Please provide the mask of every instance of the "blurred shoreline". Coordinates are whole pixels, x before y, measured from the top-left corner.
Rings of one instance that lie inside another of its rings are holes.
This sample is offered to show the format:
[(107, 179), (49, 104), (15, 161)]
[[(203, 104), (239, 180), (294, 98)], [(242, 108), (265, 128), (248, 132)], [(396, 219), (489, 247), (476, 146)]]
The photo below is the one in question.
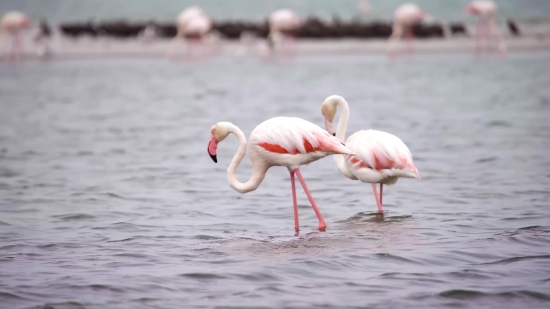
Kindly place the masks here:
[[(170, 44), (170, 39), (154, 39), (150, 40), (140, 39), (82, 38), (75, 40), (57, 36), (52, 39), (49, 44), (51, 53), (47, 59), (55, 60), (72, 59), (125, 58), (164, 58)], [(383, 39), (362, 40), (356, 39), (327, 39), (323, 40), (309, 39), (300, 39), (294, 44), (292, 56), (340, 55), (344, 54), (353, 55), (385, 55), (387, 41)], [(431, 54), (474, 53), (475, 43), (474, 39), (469, 37), (460, 38), (430, 39), (421, 39), (414, 42), (414, 54)], [(215, 56), (243, 58), (260, 58), (260, 51), (265, 45), (265, 41), (260, 39), (247, 42), (221, 39), (218, 43), (205, 44), (200, 47), (206, 51), (217, 50)], [(522, 36), (524, 37), (506, 37), (509, 52), (530, 51), (550, 51), (550, 37)], [(31, 39), (27, 37), (25, 59), (40, 59), (37, 46), (33, 44)], [(0, 55), (0, 62), (6, 62), (10, 59), (8, 50), (4, 50)], [(185, 42), (180, 47), (179, 58), (184, 59)], [(492, 46), (492, 53), (497, 54), (496, 42)], [(400, 48), (404, 50), (406, 44), (402, 41)]]

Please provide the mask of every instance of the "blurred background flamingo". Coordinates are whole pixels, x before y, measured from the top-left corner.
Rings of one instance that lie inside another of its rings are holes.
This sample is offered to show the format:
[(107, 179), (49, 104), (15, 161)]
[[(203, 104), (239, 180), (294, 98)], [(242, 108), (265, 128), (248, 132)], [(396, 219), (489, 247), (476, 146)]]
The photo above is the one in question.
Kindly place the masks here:
[(392, 33), (388, 40), (387, 52), (390, 57), (394, 55), (395, 46), (398, 40), (405, 36), (407, 43), (407, 53), (412, 53), (413, 49), (413, 45), (414, 35), (412, 30), (414, 25), (423, 21), (426, 17), (426, 13), (423, 11), (415, 4), (408, 3), (400, 6), (395, 10), (393, 18), (393, 26)]
[[(408, 148), (397, 136), (384, 132), (370, 129), (356, 132), (347, 139), (346, 146), (357, 154), (354, 156), (335, 155), (334, 159), (339, 171), (345, 176), (353, 180), (359, 180), (366, 183), (371, 183), (379, 212), (383, 213), (382, 203), (383, 185), (393, 185), (401, 178), (413, 178), (420, 179), (420, 175), (413, 163), (411, 152)], [(325, 118), (325, 125), (328, 132), (335, 135), (339, 140), (344, 141), (349, 119), (349, 107), (347, 101), (341, 96), (334, 95), (326, 98), (322, 105), (322, 113)], [(342, 109), (336, 132), (334, 129), (333, 121), (338, 106)], [(380, 183), (380, 195), (377, 191), (376, 183)]]
[(21, 32), (26, 28), (30, 27), (32, 21), (28, 16), (21, 12), (17, 11), (12, 11), (5, 13), (0, 21), (0, 53), (1, 53), (3, 46), (9, 37), (11, 37), (11, 46), (10, 59), (15, 60), (18, 58), (23, 58), (24, 53), (24, 49), (23, 42), (21, 36)]
[(302, 25), (302, 21), (298, 15), (289, 9), (282, 9), (272, 12), (268, 19), (269, 32), (267, 40), (268, 49), (263, 51), (263, 56), (271, 55), (271, 52), (279, 50), (283, 55), (290, 56), (294, 55), (293, 46), (297, 39), (294, 32)]
[(479, 0), (469, 3), (465, 8), (465, 12), (469, 14), (476, 15), (479, 17), (478, 23), (476, 27), (475, 40), (475, 50), (477, 55), (482, 54), (484, 50), (483, 41), (486, 43), (485, 50), (489, 53), (492, 33), (496, 34), (498, 41), (498, 45), (499, 51), (502, 56), (506, 55), (507, 47), (501, 31), (496, 22), (497, 6), (493, 1), (487, 0)]
[(170, 58), (175, 58), (177, 49), (182, 42), (186, 42), (186, 57), (188, 58), (197, 57), (197, 55), (206, 56), (211, 56), (214, 50), (210, 50), (206, 54), (202, 49), (205, 43), (209, 45), (218, 43), (218, 38), (216, 34), (212, 33), (213, 23), (212, 19), (199, 7), (194, 6), (186, 9), (179, 14), (177, 20), (177, 35), (172, 40), (167, 55)]
[(219, 122), (211, 128), (211, 137), (207, 149), (213, 161), (217, 163), (217, 145), (231, 133), (237, 136), (239, 143), (238, 149), (227, 171), (227, 176), (229, 184), (233, 189), (241, 193), (245, 193), (256, 190), (265, 177), (267, 170), (273, 166), (286, 166), (290, 173), (294, 211), (295, 229), (297, 234), (299, 230), (299, 223), (294, 176), (297, 176), (319, 220), (318, 230), (322, 231), (326, 230), (326, 224), (301, 174), (299, 167), (318, 160), (332, 154), (355, 154), (336, 139), (318, 126), (302, 119), (293, 117), (276, 117), (265, 121), (257, 126), (250, 135), (248, 152), (252, 163), (252, 177), (245, 183), (239, 182), (236, 177), (236, 170), (245, 155), (247, 147), (246, 137), (238, 127), (228, 122)]

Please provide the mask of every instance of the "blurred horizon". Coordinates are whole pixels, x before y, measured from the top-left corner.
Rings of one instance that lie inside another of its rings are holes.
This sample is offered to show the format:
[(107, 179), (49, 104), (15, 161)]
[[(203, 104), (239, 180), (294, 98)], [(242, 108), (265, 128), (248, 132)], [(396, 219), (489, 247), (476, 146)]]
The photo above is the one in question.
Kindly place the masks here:
[[(24, 12), (32, 18), (37, 19), (44, 18), (49, 22), (55, 23), (73, 21), (126, 19), (130, 21), (145, 20), (168, 21), (174, 20), (177, 14), (185, 8), (194, 5), (200, 6), (212, 17), (219, 20), (242, 19), (258, 21), (264, 19), (274, 10), (281, 8), (290, 8), (303, 17), (313, 16), (325, 19), (331, 19), (334, 15), (346, 20), (359, 15), (358, 6), (358, 0), (237, 0), (230, 1), (220, 0), (159, 0), (155, 1), (145, 0), (2, 0), (0, 4), (0, 15), (12, 10), (19, 10)], [(545, 21), (550, 19), (550, 0), (496, 0), (499, 10), (499, 21), (503, 22), (508, 16), (519, 22)], [(463, 8), (470, 0), (417, 0), (412, 2), (417, 4), (436, 19), (443, 22), (456, 21), (474, 21), (474, 17), (464, 14)], [(368, 15), (368, 19), (391, 19), (394, 9), (408, 0), (370, 0), (372, 10)]]

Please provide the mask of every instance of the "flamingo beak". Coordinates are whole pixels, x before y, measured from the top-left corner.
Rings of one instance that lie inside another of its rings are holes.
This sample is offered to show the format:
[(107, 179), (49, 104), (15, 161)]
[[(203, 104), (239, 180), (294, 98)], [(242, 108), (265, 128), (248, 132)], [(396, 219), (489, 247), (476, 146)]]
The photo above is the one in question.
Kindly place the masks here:
[(211, 158), (216, 164), (217, 162), (217, 147), (218, 143), (214, 135), (213, 133), (208, 144), (207, 151)]
[(331, 121), (326, 118), (325, 119), (325, 127), (329, 134), (336, 136), (334, 128), (332, 121)]

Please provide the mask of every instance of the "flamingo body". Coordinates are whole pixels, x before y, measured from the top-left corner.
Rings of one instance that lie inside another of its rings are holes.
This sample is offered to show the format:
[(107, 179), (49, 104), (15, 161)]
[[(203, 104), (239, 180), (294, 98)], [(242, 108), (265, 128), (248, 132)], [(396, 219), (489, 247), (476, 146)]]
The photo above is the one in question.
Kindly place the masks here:
[(498, 46), (500, 53), (504, 56), (506, 55), (507, 47), (502, 35), (501, 31), (497, 25), (496, 21), (497, 13), (497, 5), (493, 1), (487, 0), (478, 0), (470, 2), (465, 8), (466, 13), (479, 16), (479, 20), (476, 29), (476, 53), (479, 54), (482, 50), (482, 40), (490, 41), (491, 33), (492, 31), (496, 34), (499, 41), (499, 46)]
[(268, 39), (268, 44), (269, 50), (262, 51), (265, 56), (276, 47), (280, 45), (285, 48), (286, 54), (291, 54), (288, 44), (296, 39), (292, 37), (292, 32), (298, 29), (302, 24), (300, 17), (291, 10), (287, 9), (280, 9), (271, 13), (268, 19), (269, 30)]
[(400, 6), (395, 10), (393, 20), (392, 34), (388, 40), (387, 52), (391, 56), (396, 43), (404, 34), (408, 41), (408, 52), (412, 52), (412, 42), (414, 38), (412, 31), (412, 27), (417, 23), (422, 22), (426, 17), (426, 13), (420, 9), (417, 5), (409, 3)]
[(177, 24), (178, 28), (183, 27), (192, 19), (197, 16), (206, 16), (206, 15), (200, 7), (192, 6), (194, 7), (191, 7), (187, 8), (180, 13), (177, 18)]
[[(414, 165), (411, 153), (407, 146), (396, 136), (389, 133), (375, 130), (362, 130), (351, 135), (346, 142), (346, 146), (355, 153), (355, 156), (343, 155), (335, 155), (334, 159), (339, 170), (344, 176), (353, 180), (359, 180), (366, 183), (371, 183), (379, 211), (382, 213), (382, 185), (394, 185), (399, 178), (413, 178), (420, 179), (420, 174)], [(326, 129), (330, 133), (334, 133), (334, 128), (332, 122), (338, 106), (343, 110), (335, 134), (340, 140), (344, 140), (349, 118), (349, 109), (347, 101), (343, 97), (334, 95), (326, 98), (322, 106), (322, 113), (325, 118)], [(375, 183), (380, 183), (380, 198), (376, 189)]]
[(211, 30), (213, 25), (211, 20), (207, 16), (198, 15), (188, 21), (186, 25), (183, 30), (185, 36), (191, 36), (202, 37), (207, 35)]
[(300, 27), (301, 23), (301, 18), (291, 10), (287, 9), (281, 9), (275, 11), (271, 13), (268, 20), (270, 31), (292, 31)]
[(356, 153), (357, 157), (346, 156), (345, 160), (347, 171), (343, 174), (350, 179), (356, 179), (368, 183), (380, 183), (388, 185), (392, 185), (396, 183), (398, 178), (402, 177), (407, 178), (418, 178), (418, 172), (413, 163), (411, 153), (407, 146), (396, 136), (386, 132), (375, 130), (363, 130), (354, 133), (346, 140), (346, 146)]
[(425, 14), (418, 6), (414, 4), (408, 3), (409, 4), (404, 4), (400, 6), (395, 10), (394, 15), (394, 24), (397, 24), (401, 26), (410, 27), (416, 23), (420, 22), (425, 18)]
[(251, 134), (249, 141), (249, 150), (251, 155), (257, 156), (260, 161), (268, 167), (275, 166), (285, 166), (291, 169), (297, 168), (301, 165), (307, 164), (320, 159), (331, 154), (342, 153), (351, 153), (348, 149), (326, 131), (314, 124), (299, 118), (289, 117), (277, 117), (265, 121), (257, 126)]
[[(189, 42), (186, 55), (190, 59), (195, 53), (195, 49), (204, 41), (212, 43), (212, 42), (217, 43), (217, 38), (211, 32), (214, 26), (211, 18), (199, 7), (194, 6), (186, 9), (179, 14), (176, 20), (177, 30), (177, 34), (172, 40), (169, 48), (167, 52), (167, 56), (172, 59), (175, 55), (175, 50), (178, 44), (182, 43), (188, 39), (193, 39)], [(207, 56), (213, 53), (213, 51), (206, 52), (199, 51), (201, 57), (206, 55)]]
[(30, 25), (31, 21), (26, 14), (16, 11), (12, 11), (4, 14), (0, 22), (0, 28), (4, 31), (11, 32), (15, 32), (25, 28)]
[(12, 11), (5, 13), (0, 21), (0, 52), (8, 35), (12, 38), (11, 56), (14, 60), (23, 53), (23, 44), (20, 36), (20, 32), (24, 29), (30, 26), (31, 20), (28, 16), (21, 12), (15, 11)]
[(228, 122), (220, 122), (213, 126), (211, 130), (212, 135), (208, 145), (207, 150), (212, 159), (217, 163), (217, 145), (231, 133), (235, 134), (239, 140), (239, 147), (227, 171), (228, 183), (235, 190), (241, 193), (246, 193), (257, 189), (263, 180), (268, 169), (273, 166), (282, 166), (287, 167), (290, 173), (294, 209), (295, 229), (297, 234), (299, 230), (299, 225), (294, 176), (297, 176), (319, 220), (318, 230), (325, 231), (326, 224), (302, 177), (299, 169), (301, 165), (310, 163), (332, 154), (344, 154), (353, 155), (354, 153), (342, 144), (338, 139), (319, 127), (303, 119), (290, 117), (277, 117), (265, 121), (258, 125), (252, 132), (249, 139), (248, 150), (252, 165), (252, 175), (249, 181), (242, 183), (236, 179), (236, 170), (245, 155), (247, 146), (246, 138), (239, 128)]

